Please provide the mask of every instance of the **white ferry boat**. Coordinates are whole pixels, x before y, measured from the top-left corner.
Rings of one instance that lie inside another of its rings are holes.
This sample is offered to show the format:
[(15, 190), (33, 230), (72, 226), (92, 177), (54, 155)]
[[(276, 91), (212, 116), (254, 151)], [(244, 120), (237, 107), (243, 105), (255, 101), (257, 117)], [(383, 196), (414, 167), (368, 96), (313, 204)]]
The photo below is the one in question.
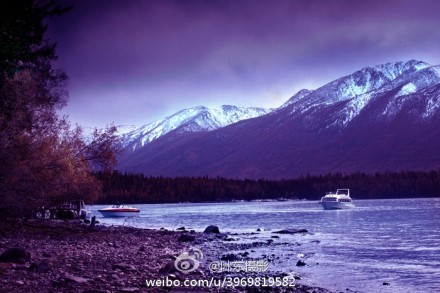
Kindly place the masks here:
[(322, 197), (320, 202), (319, 202), (323, 207), (325, 209), (344, 209), (351, 208), (355, 207), (350, 196), (350, 192), (349, 189), (337, 189), (336, 193), (331, 192)]

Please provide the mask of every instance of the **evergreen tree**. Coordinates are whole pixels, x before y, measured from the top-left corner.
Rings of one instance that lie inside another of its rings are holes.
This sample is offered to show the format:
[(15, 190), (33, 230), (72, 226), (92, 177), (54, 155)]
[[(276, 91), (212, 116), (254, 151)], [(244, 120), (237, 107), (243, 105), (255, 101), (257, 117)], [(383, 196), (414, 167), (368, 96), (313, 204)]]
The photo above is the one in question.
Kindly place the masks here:
[(65, 84), (67, 78), (65, 72), (52, 68), (52, 62), (56, 59), (55, 45), (44, 38), (46, 27), (43, 21), (48, 17), (59, 14), (67, 10), (56, 5), (54, 1), (43, 1), (21, 0), (19, 1), (1, 1), (0, 8), (0, 210), (0, 216), (31, 215), (34, 209), (44, 206), (48, 207), (75, 198), (92, 198), (98, 194), (100, 185), (91, 174), (92, 168), (109, 169), (115, 163), (116, 147), (115, 127), (110, 127), (104, 131), (96, 130), (89, 141), (85, 141), (80, 127), (72, 128), (66, 118), (59, 118), (56, 112), (66, 104), (68, 97)]

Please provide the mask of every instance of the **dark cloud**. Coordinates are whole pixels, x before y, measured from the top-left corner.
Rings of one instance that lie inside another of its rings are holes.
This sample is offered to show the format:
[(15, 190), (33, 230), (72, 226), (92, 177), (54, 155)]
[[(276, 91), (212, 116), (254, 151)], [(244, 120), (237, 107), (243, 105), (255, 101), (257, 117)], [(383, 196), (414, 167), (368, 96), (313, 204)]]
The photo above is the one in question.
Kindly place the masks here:
[(113, 121), (117, 124), (146, 123), (182, 108), (201, 104), (214, 105), (229, 103), (258, 106), (278, 106), (297, 90), (306, 87), (315, 87), (365, 66), (397, 60), (418, 59), (436, 64), (439, 59), (440, 32), (438, 32), (440, 1), (389, 1), (385, 0), (363, 1), (293, 1), (220, 1), (115, 0), (73, 1), (74, 10), (51, 23), (50, 37), (58, 43), (59, 65), (65, 69), (70, 77), (70, 103), (66, 110), (74, 121), (88, 125), (102, 125)]

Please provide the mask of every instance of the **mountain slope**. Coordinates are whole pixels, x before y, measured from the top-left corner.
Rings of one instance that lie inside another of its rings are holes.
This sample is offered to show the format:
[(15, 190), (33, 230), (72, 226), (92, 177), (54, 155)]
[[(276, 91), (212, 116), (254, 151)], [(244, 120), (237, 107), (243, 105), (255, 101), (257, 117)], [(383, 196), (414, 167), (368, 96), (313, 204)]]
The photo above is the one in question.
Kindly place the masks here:
[(126, 171), (141, 172), (149, 175), (184, 176), (219, 176), (237, 178), (286, 178), (309, 174), (321, 174), (331, 172), (372, 172), (388, 170), (434, 169), (440, 167), (440, 154), (437, 150), (440, 143), (440, 67), (413, 60), (406, 62), (399, 62), (364, 68), (350, 75), (338, 79), (312, 91), (303, 91), (295, 95), (280, 108), (266, 115), (236, 123), (210, 132), (186, 133), (182, 135), (175, 130), (140, 149), (122, 157), (119, 168)]
[(269, 113), (271, 109), (258, 108), (252, 107), (240, 107), (224, 105), (219, 108), (210, 108), (201, 106), (182, 110), (161, 120), (156, 121), (131, 130), (122, 134), (122, 140), (125, 148), (133, 151), (172, 131), (177, 130), (181, 133), (190, 132), (197, 132), (214, 130), (242, 120), (257, 117)]

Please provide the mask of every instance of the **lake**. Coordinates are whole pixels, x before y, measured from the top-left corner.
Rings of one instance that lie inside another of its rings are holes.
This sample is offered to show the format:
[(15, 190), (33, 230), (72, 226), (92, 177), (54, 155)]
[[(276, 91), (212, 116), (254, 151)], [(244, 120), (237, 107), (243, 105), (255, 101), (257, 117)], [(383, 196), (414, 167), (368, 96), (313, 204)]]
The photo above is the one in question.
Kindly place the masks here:
[[(158, 204), (146, 205), (133, 205), (141, 209), (140, 217), (125, 219), (103, 218), (95, 211), (103, 206), (91, 206), (99, 221), (106, 224), (125, 225), (143, 228), (165, 228), (173, 230), (181, 226), (201, 232), (209, 225), (213, 224), (219, 226), (221, 232), (240, 233), (240, 242), (249, 239), (270, 239), (272, 231), (289, 228), (306, 228), (311, 234), (303, 235), (281, 235), (279, 241), (292, 243), (292, 247), (276, 248), (290, 251), (291, 255), (301, 253), (305, 255), (308, 266), (301, 268), (295, 266), (296, 260), (289, 256), (287, 260), (276, 263), (277, 269), (285, 272), (299, 271), (303, 278), (302, 283), (319, 286), (333, 290), (345, 291), (347, 288), (361, 292), (431, 292), (440, 290), (440, 199), (429, 199), (361, 200), (354, 201), (356, 208), (348, 210), (324, 210), (314, 201), (252, 202)], [(264, 230), (254, 236), (257, 228)], [(384, 286), (383, 282), (391, 285)]]

